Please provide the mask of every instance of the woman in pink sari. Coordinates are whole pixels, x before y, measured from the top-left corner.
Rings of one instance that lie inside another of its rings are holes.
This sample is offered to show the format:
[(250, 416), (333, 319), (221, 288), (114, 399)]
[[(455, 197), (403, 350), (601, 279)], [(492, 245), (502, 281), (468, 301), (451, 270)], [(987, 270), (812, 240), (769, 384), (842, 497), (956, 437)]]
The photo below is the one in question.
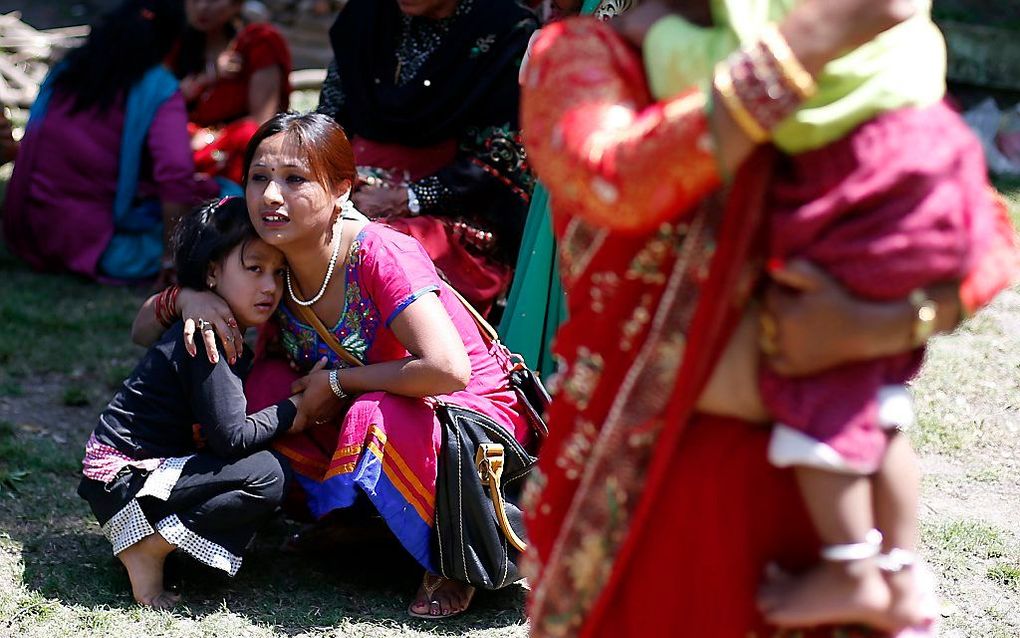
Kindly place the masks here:
[[(486, 341), (465, 306), (441, 278), (421, 245), (413, 238), (363, 217), (349, 202), (354, 175), (353, 152), (341, 128), (326, 115), (276, 115), (258, 130), (247, 149), (245, 183), (249, 212), (260, 238), (283, 251), (288, 260), (287, 291), (272, 328), (261, 333), (255, 364), (245, 387), (253, 411), (300, 390), (305, 394), (295, 422), (311, 424), (301, 436), (283, 437), (276, 447), (291, 462), (311, 513), (317, 520), (334, 511), (366, 503), (376, 510), (393, 534), (427, 572), (409, 611), (414, 616), (445, 617), (465, 611), (474, 592), (469, 585), (440, 577), (432, 543), (440, 427), (433, 410), (436, 400), (468, 408), (491, 418), (523, 442), (531, 431), (508, 384), (509, 352)], [(193, 340), (196, 325), (203, 327), (202, 338), (214, 346), (218, 330), (229, 358), (242, 338), (228, 309), (214, 293), (182, 290), (167, 314), (186, 317), (185, 332)], [(147, 341), (161, 331), (153, 308), (143, 308), (136, 323), (136, 341)], [(160, 305), (155, 297), (146, 306)]]

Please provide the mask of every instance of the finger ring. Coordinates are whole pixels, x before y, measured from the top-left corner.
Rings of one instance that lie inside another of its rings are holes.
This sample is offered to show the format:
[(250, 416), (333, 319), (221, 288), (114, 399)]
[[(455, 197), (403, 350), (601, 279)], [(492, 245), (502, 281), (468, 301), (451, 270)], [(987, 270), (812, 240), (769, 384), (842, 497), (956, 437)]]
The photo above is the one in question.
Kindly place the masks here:
[(232, 328), (236, 328), (238, 327), (236, 321), (233, 317), (229, 317), (226, 322), (228, 326)]
[(203, 331), (202, 332), (213, 329), (212, 323), (204, 319), (199, 318), (196, 323), (199, 331)]
[(320, 419), (315, 421), (314, 424), (317, 425), (322, 425), (328, 422), (328, 418), (323, 418), (325, 419)]
[(233, 343), (234, 339), (233, 335), (229, 334), (228, 333), (225, 340), (230, 343)]

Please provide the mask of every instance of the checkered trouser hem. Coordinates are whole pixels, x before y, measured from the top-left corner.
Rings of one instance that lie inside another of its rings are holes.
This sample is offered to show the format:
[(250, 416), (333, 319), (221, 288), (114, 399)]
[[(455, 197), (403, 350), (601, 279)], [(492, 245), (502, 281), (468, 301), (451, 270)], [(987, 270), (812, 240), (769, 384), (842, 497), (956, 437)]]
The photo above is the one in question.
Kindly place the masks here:
[(200, 536), (186, 527), (176, 515), (172, 515), (157, 523), (158, 531), (168, 542), (176, 546), (197, 560), (209, 566), (227, 572), (231, 577), (236, 574), (242, 563), (242, 558), (231, 553), (220, 545)]

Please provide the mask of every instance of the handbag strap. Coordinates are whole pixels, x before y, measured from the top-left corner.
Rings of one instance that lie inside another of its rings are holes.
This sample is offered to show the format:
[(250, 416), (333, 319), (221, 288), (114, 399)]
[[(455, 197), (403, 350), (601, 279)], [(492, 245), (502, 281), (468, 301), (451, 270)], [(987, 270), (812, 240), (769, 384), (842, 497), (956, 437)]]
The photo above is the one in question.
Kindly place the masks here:
[(491, 343), (500, 341), (497, 332), (463, 296), (447, 281), (447, 288), (452, 292), (465, 308), (471, 316), (483, 337), (491, 344)]
[[(341, 345), (335, 334), (328, 330), (319, 318), (309, 307), (298, 305), (297, 312), (306, 323), (314, 327), (319, 336), (326, 342), (337, 355), (352, 365), (359, 366), (365, 365)], [(497, 331), (478, 312), (452, 285), (447, 285), (447, 289), (458, 299), (474, 321), (480, 333), (489, 344), (500, 343)]]
[(297, 312), (306, 323), (314, 327), (320, 338), (342, 359), (353, 366), (358, 367), (363, 366), (363, 363), (342, 346), (335, 334), (328, 330), (319, 318), (309, 307), (298, 305)]
[[(303, 321), (314, 328), (321, 339), (330, 346), (333, 351), (344, 360), (354, 366), (360, 366), (365, 365), (350, 353), (339, 341), (334, 333), (328, 330), (319, 318), (309, 307), (297, 305), (297, 311)], [(489, 343), (499, 342), (498, 333), (474, 308), (461, 294), (448, 284), (447, 289), (452, 292), (470, 314), (484, 339)]]
[(494, 513), (506, 538), (518, 551), (523, 552), (527, 550), (527, 544), (516, 532), (511, 525), (506, 510), (501, 488), (501, 480), (505, 458), (504, 446), (497, 443), (481, 443), (476, 452), (475, 463), (482, 483), (489, 486), (489, 496), (494, 506)]

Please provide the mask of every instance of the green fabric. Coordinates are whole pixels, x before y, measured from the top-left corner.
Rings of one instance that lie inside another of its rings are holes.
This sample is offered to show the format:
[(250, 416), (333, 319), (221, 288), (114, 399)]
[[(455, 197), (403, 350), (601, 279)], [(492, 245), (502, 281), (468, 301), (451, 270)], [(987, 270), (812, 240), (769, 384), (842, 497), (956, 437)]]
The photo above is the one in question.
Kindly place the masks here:
[[(555, 371), (555, 364), (550, 351), (551, 342), (559, 327), (566, 318), (567, 307), (560, 281), (555, 239), (552, 232), (548, 193), (541, 184), (537, 184), (532, 197), (512, 286), (498, 331), (501, 339), (510, 350), (523, 356), (528, 365), (546, 379)], [(590, 15), (599, 5), (600, 0), (585, 0), (581, 12)]]
[[(857, 126), (880, 113), (899, 108), (928, 106), (940, 100), (945, 92), (946, 53), (944, 40), (926, 11), (880, 35), (870, 42), (829, 63), (818, 78), (818, 93), (772, 132), (775, 145), (786, 153), (798, 153), (822, 147), (843, 137)], [(744, 42), (753, 41), (766, 24), (780, 20), (795, 4), (795, 0), (712, 0), (714, 27), (708, 28), (696, 26), (677, 16), (662, 18), (650, 29), (642, 49), (651, 91), (659, 99), (676, 95), (693, 86), (707, 88), (714, 65)]]
[(523, 356), (528, 365), (546, 378), (556, 370), (548, 347), (559, 326), (566, 317), (566, 307), (560, 282), (555, 241), (552, 232), (547, 190), (539, 184), (533, 195), (523, 236), (522, 245), (507, 306), (498, 330), (502, 341), (514, 352)]

